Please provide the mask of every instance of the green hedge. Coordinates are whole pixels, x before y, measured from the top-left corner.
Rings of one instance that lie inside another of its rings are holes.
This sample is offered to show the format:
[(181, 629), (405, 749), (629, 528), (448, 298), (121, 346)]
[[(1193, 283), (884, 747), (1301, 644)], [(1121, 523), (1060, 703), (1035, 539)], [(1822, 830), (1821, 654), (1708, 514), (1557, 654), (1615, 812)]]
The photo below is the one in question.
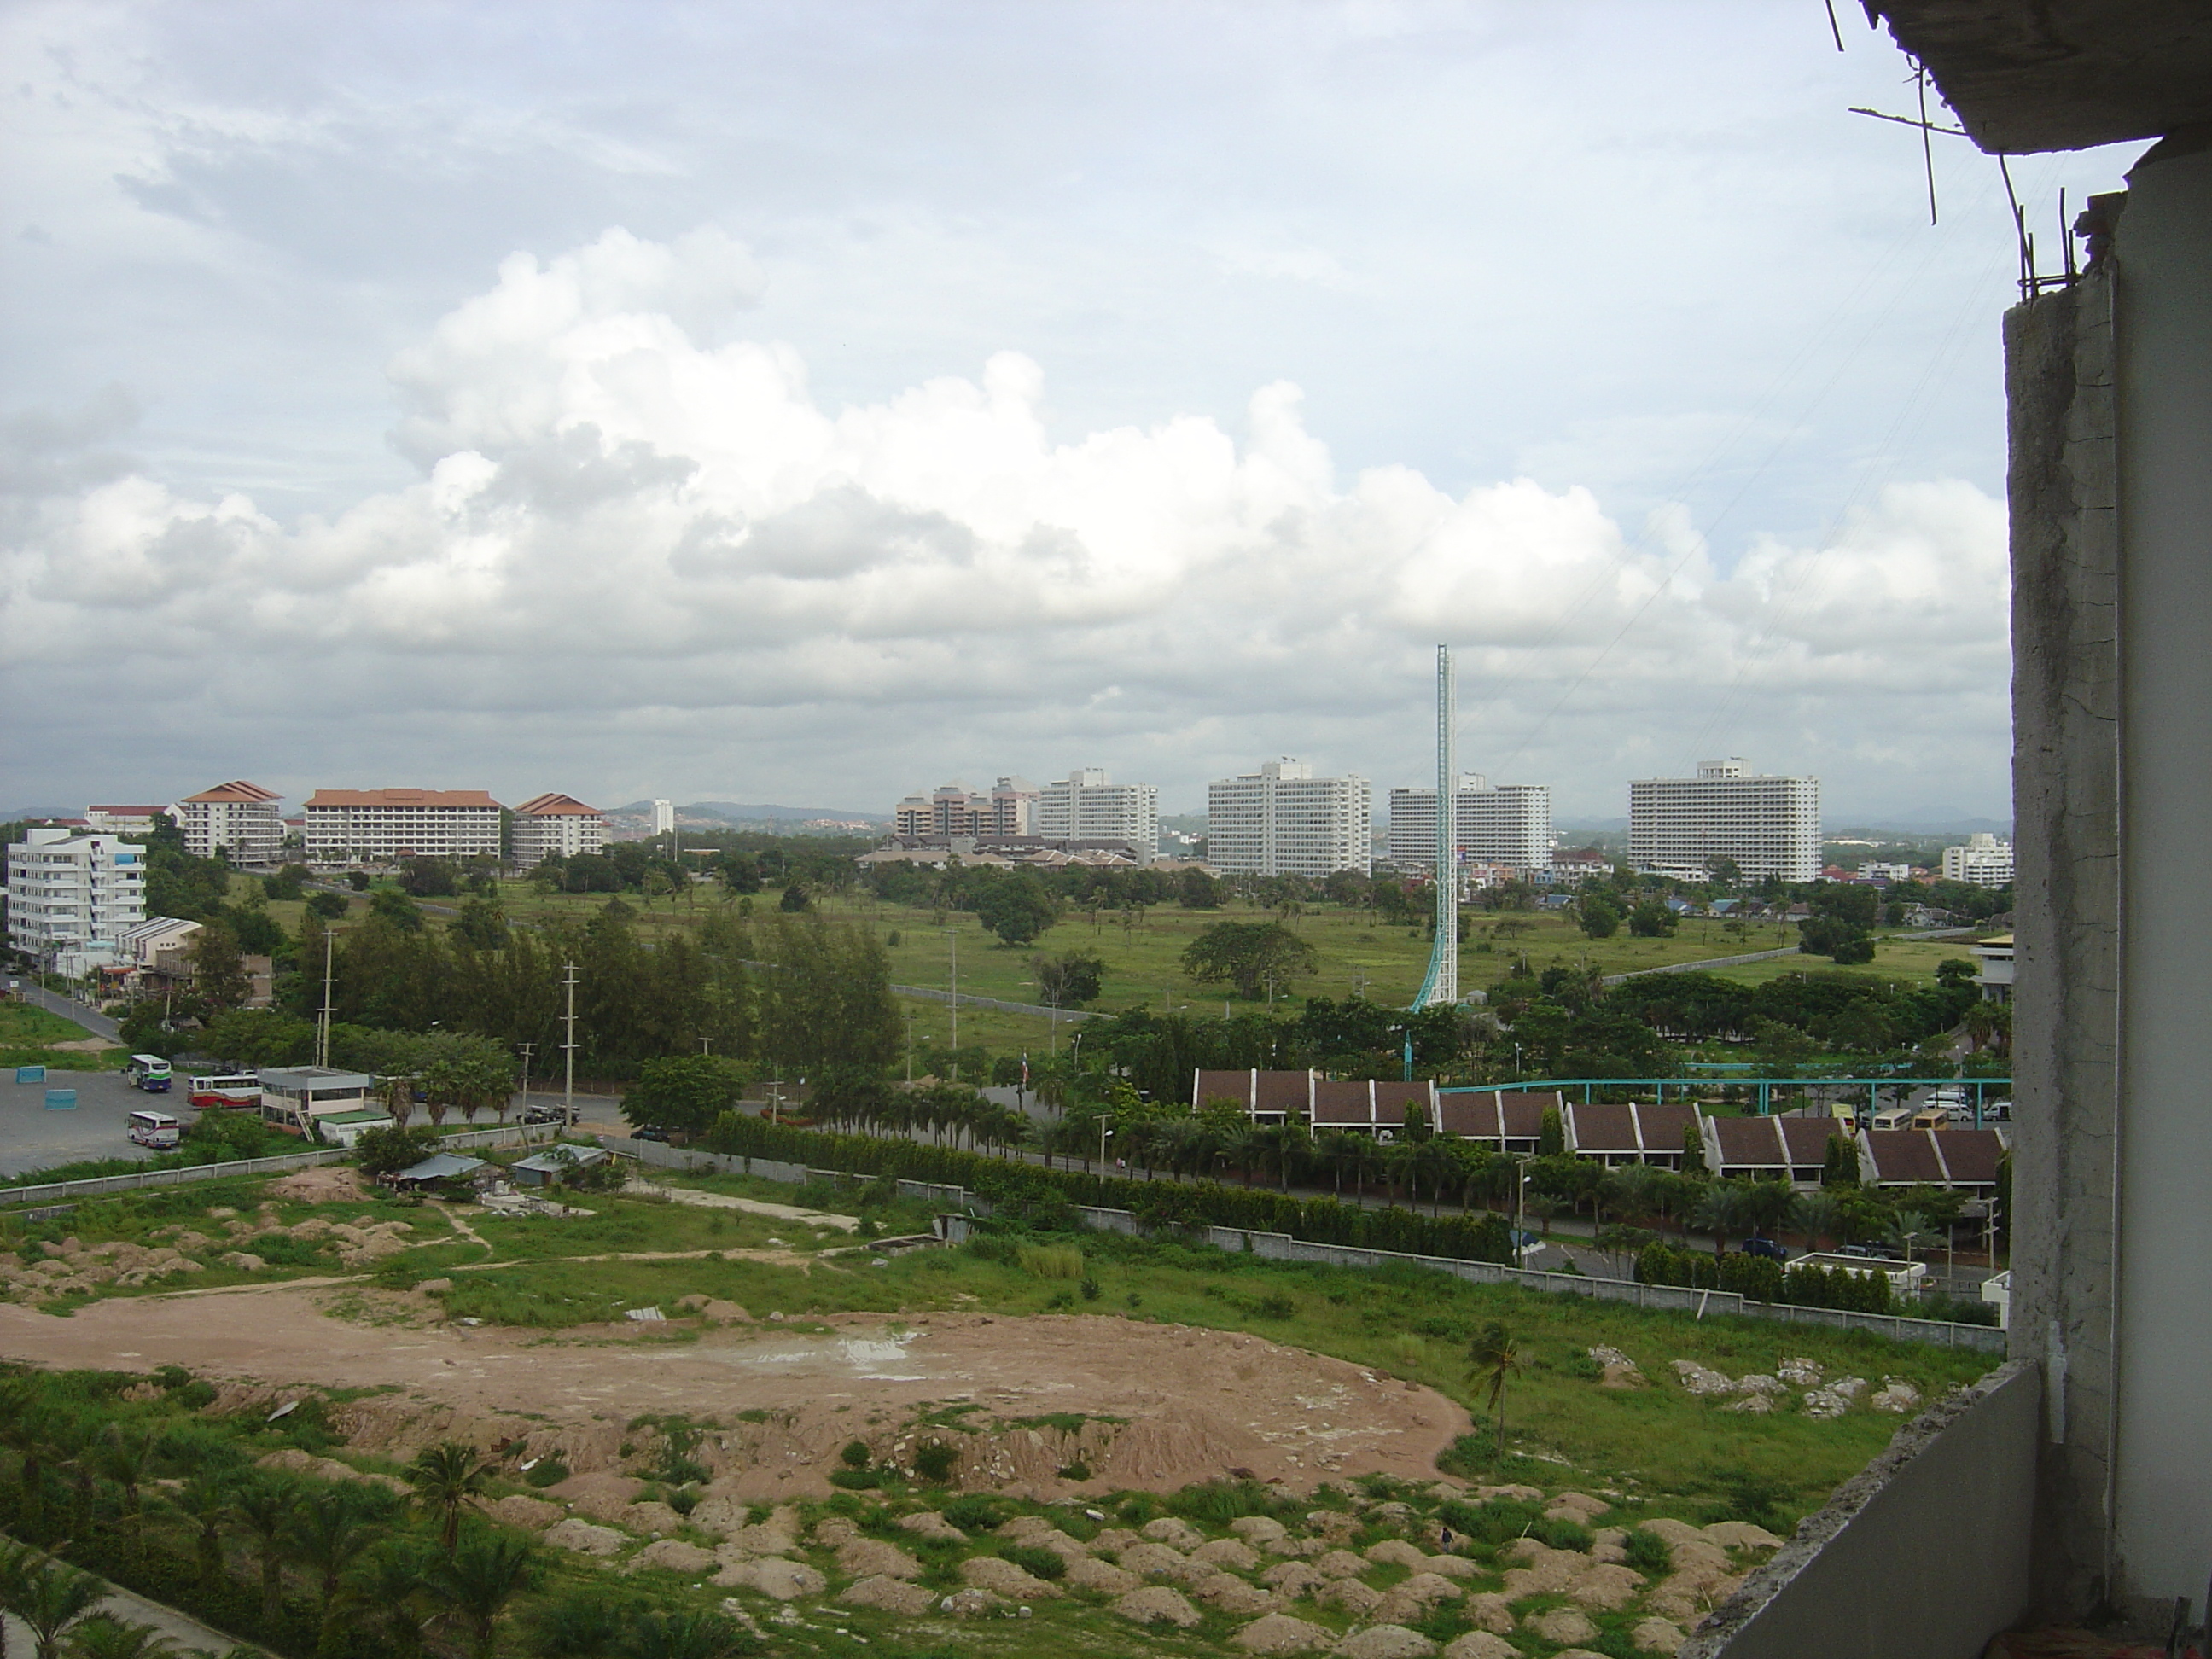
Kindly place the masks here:
[(1642, 1283), (1730, 1291), (1752, 1300), (1880, 1314), (1893, 1312), (1890, 1280), (1884, 1272), (1819, 1267), (1788, 1267), (1770, 1259), (1739, 1252), (1717, 1255), (1676, 1249), (1658, 1241), (1645, 1246), (1637, 1257), (1636, 1277)]
[(1328, 1197), (1302, 1200), (1278, 1192), (1210, 1182), (1144, 1182), (1036, 1166), (914, 1141), (796, 1128), (744, 1115), (725, 1113), (702, 1143), (709, 1150), (860, 1175), (964, 1187), (1012, 1218), (1049, 1231), (1073, 1228), (1072, 1205), (1127, 1210), (1152, 1227), (1213, 1225), (1245, 1231), (1281, 1233), (1307, 1242), (1504, 1264), (1512, 1261), (1509, 1231), (1504, 1218), (1492, 1212), (1426, 1217), (1399, 1206), (1375, 1208), (1344, 1204)]

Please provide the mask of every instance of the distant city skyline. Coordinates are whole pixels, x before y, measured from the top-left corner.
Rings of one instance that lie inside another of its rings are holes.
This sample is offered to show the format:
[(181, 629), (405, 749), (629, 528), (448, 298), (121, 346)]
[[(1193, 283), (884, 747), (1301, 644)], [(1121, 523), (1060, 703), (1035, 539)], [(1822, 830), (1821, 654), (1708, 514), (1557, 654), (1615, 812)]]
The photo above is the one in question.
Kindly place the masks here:
[[(1462, 756), (1471, 769), (1547, 784), (1560, 822), (1624, 813), (1625, 781), (1744, 751), (1821, 778), (1838, 813), (2009, 816), (2008, 649), (1997, 320), (2014, 261), (2002, 180), (1968, 145), (1939, 145), (1931, 228), (1912, 135), (1849, 112), (1894, 97), (1902, 59), (1855, 19), (1838, 54), (1816, 9), (1612, 3), (1174, 8), (1132, 0), (1010, 9), (860, 0), (835, 12), (564, 4), (558, 30), (520, 8), (466, 7), (469, 51), (425, 12), (31, 3), (0, 19), (0, 61), (12, 74), (0, 427), (0, 698), (12, 712), (0, 789), (23, 805), (101, 799), (249, 775), (295, 799), (333, 783), (866, 805), (990, 764), (1042, 779), (1076, 763), (1154, 782), (1171, 812), (1261, 755), (1289, 752), (1388, 788), (1430, 777), (1430, 653), (1459, 651)], [(2136, 145), (2015, 165), (2033, 222), (2118, 180)]]

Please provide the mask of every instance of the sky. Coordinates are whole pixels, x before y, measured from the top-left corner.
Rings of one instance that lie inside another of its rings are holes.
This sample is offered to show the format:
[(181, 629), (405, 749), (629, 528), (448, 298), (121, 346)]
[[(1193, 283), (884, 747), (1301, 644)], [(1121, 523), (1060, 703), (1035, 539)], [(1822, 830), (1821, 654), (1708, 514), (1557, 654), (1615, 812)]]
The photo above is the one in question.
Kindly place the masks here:
[[(1202, 811), (1206, 782), (1285, 755), (1388, 788), (1432, 779), (1434, 647), (1456, 650), (1462, 769), (1550, 788), (1562, 819), (1624, 816), (1627, 782), (1725, 755), (1820, 780), (1829, 824), (2010, 816), (2001, 312), (2014, 298), (2015, 241), (1996, 161), (1938, 136), (1932, 228), (1918, 135), (1849, 109), (1917, 110), (1908, 64), (1855, 5), (1808, 3), (838, 1), (835, 3), (11, 3), (0, 13), (0, 811), (166, 799), (237, 776), (286, 793), (390, 785), (826, 806), (882, 813), (910, 790), (1091, 767), (1159, 786), (1164, 811)], [(2134, 145), (2013, 164), (2046, 269), (2057, 261), (2059, 200), (2120, 187)]]

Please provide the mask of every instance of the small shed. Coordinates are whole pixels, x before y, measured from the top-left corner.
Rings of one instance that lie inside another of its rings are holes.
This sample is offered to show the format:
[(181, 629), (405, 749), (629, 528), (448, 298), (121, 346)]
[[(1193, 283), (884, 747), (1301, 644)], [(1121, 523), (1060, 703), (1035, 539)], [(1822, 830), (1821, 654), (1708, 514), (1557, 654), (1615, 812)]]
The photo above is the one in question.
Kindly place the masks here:
[(430, 1182), (467, 1176), (486, 1167), (484, 1160), (447, 1153), (437, 1153), (389, 1177), (394, 1185), (404, 1187), (417, 1186)]
[(315, 1128), (325, 1140), (349, 1150), (354, 1147), (361, 1135), (371, 1130), (395, 1127), (395, 1120), (386, 1112), (372, 1109), (318, 1115), (313, 1121)]
[(562, 1146), (527, 1157), (507, 1167), (506, 1174), (517, 1187), (543, 1187), (553, 1184), (572, 1170), (590, 1167), (605, 1162), (611, 1156), (605, 1148), (592, 1146)]

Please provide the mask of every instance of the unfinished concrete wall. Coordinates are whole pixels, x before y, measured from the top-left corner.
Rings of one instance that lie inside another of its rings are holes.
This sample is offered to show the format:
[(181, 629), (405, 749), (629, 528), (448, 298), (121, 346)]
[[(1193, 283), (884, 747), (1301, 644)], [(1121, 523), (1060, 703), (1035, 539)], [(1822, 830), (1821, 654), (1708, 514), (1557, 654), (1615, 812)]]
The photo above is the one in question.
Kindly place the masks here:
[(2112, 272), (2102, 266), (2072, 288), (2018, 306), (2004, 319), (2009, 419), (2013, 590), (2016, 934), (2012, 1355), (2044, 1367), (2046, 1420), (2037, 1486), (2036, 1583), (2043, 1613), (2068, 1615), (2092, 1606), (2105, 1592), (2113, 1410), (2113, 1265), (2118, 1120), (2118, 579)]
[(1692, 1633), (1677, 1659), (1978, 1659), (1990, 1636), (2015, 1622), (2031, 1597), (2029, 1524), (2040, 1426), (2039, 1367), (2016, 1360), (1906, 1425), (1881, 1456), (1845, 1484), (1742, 1589)]
[(2205, 1038), (2212, 1006), (2212, 884), (2204, 872), (2208, 827), (2212, 827), (2212, 134), (2160, 143), (2130, 173), (2129, 204), (2115, 240), (2120, 565), (2120, 1119), (2115, 1358), (2118, 1382), (2112, 1510), (2116, 1600), (2203, 1598), (2212, 1568), (2212, 1086), (2207, 1084)]

